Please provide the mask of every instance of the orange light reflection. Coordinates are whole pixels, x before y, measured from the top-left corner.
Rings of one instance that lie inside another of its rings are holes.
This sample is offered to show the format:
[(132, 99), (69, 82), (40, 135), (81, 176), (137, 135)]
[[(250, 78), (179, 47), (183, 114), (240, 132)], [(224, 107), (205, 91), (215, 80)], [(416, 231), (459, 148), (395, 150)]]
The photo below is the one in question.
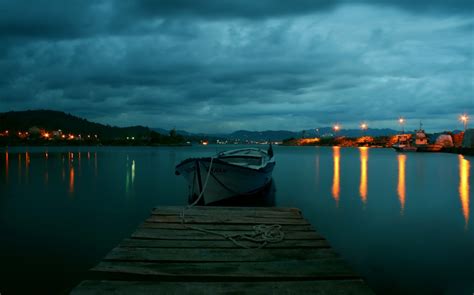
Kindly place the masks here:
[(9, 165), (9, 154), (7, 150), (5, 153), (5, 176), (7, 181), (8, 181)]
[(469, 207), (470, 191), (469, 182), (470, 166), (470, 162), (461, 155), (459, 155), (459, 175), (460, 179), (459, 186), (459, 192), (462, 209), (463, 214), (465, 221), (465, 226), (467, 230), (469, 220)]
[(361, 174), (359, 190), (362, 202), (365, 204), (367, 201), (367, 183), (368, 179), (367, 174), (368, 151), (368, 147), (359, 147), (360, 154), (361, 168)]
[(332, 192), (333, 197), (336, 202), (336, 204), (338, 207), (340, 195), (340, 147), (334, 146), (333, 149), (333, 160), (334, 164)]
[(74, 168), (71, 164), (69, 174), (69, 193), (74, 193), (74, 180), (75, 182), (74, 173)]
[(399, 155), (398, 156), (398, 183), (397, 190), (400, 203), (401, 207), (401, 212), (400, 210), (401, 215), (403, 215), (405, 206), (406, 194), (405, 175), (405, 171), (406, 155), (401, 154)]

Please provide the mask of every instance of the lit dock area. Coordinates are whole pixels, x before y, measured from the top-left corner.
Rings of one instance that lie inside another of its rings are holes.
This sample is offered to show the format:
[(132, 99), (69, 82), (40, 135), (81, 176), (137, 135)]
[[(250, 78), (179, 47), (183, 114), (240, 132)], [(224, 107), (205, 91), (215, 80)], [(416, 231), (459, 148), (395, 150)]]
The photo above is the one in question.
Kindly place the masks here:
[[(374, 294), (366, 284), (337, 254), (323, 237), (315, 231), (309, 222), (304, 219), (299, 209), (291, 208), (259, 207), (194, 207), (185, 211), (185, 223), (182, 222), (182, 207), (161, 207), (153, 209), (151, 216), (128, 238), (124, 240), (115, 248), (97, 265), (89, 271), (88, 279), (82, 282), (73, 290), (71, 294), (246, 294)], [(281, 230), (284, 234), (283, 240), (266, 244), (263, 248), (254, 248), (260, 245), (251, 241), (239, 240), (235, 243), (221, 235), (243, 234), (253, 231), (253, 226), (258, 224), (281, 225)]]

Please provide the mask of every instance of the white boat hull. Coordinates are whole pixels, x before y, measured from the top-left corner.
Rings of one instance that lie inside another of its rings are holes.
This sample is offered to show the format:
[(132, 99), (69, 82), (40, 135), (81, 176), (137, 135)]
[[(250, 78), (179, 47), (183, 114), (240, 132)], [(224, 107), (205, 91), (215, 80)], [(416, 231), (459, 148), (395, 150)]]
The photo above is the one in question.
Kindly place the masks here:
[(254, 169), (231, 164), (217, 159), (213, 160), (210, 173), (208, 173), (211, 162), (211, 158), (200, 158), (198, 159), (189, 159), (177, 166), (177, 173), (182, 175), (188, 180), (190, 195), (190, 201), (194, 200), (204, 191), (202, 197), (204, 204), (209, 204), (236, 196), (252, 194), (261, 190), (271, 181), (273, 168), (275, 164), (275, 161), (270, 161), (263, 167), (259, 169)]

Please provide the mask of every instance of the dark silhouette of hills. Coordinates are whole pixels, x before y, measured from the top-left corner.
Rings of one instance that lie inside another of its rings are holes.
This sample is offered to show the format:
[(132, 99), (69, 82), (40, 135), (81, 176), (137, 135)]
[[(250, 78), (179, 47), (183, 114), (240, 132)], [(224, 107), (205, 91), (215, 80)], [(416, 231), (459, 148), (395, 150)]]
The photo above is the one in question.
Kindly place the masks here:
[[(240, 130), (227, 135), (219, 135), (222, 137), (232, 140), (267, 141), (265, 140), (276, 141), (281, 141), (285, 139), (292, 138), (313, 137), (330, 136), (335, 134), (331, 127), (322, 127), (322, 128), (303, 130), (299, 132), (295, 132), (286, 130), (272, 131), (273, 130), (261, 131), (252, 131)], [(398, 131), (391, 129), (372, 129), (370, 128), (364, 131), (357, 129), (343, 129), (337, 132), (337, 136), (355, 137), (366, 136), (387, 136), (397, 134)]]
[[(123, 139), (127, 137), (144, 138), (151, 138), (155, 141), (161, 142), (170, 140), (169, 135), (174, 134), (172, 137), (180, 136), (180, 140), (184, 138), (188, 140), (198, 141), (205, 138), (210, 139), (223, 139), (246, 142), (247, 141), (280, 141), (290, 138), (313, 137), (318, 137), (326, 135), (334, 135), (334, 130), (330, 127), (326, 127), (304, 130), (297, 132), (285, 130), (276, 130), (256, 131), (240, 130), (227, 134), (216, 134), (192, 133), (182, 130), (167, 130), (160, 128), (155, 128), (151, 129), (143, 126), (119, 127), (92, 122), (82, 118), (66, 113), (60, 111), (46, 110), (30, 110), (26, 111), (15, 111), (0, 113), (0, 131), (9, 130), (12, 132), (27, 131), (32, 127), (36, 127), (50, 131), (61, 129), (64, 134), (68, 133), (88, 135), (92, 136), (97, 134), (100, 139), (107, 140)], [(363, 132), (358, 129), (343, 129), (337, 132), (337, 136), (358, 137), (363, 135), (376, 136), (386, 136), (398, 133), (398, 131), (391, 129), (373, 129), (369, 128)]]
[(49, 110), (29, 110), (27, 111), (13, 111), (4, 113), (0, 113), (0, 130), (9, 130), (13, 132), (27, 131), (32, 127), (37, 127), (41, 129), (52, 130), (61, 130), (65, 133), (98, 135), (101, 139), (109, 139), (120, 138), (128, 136), (141, 137), (149, 135), (151, 129), (141, 126), (123, 127), (118, 127), (91, 122), (85, 119), (62, 112)]

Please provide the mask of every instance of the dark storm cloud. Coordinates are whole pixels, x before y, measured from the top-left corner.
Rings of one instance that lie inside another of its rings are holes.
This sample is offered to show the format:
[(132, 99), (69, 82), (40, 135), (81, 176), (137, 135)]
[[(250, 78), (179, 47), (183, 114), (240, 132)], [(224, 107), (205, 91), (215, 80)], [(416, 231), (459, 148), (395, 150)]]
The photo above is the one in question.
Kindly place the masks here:
[(96, 31), (101, 25), (101, 17), (98, 15), (104, 12), (103, 1), (94, 1), (90, 2), (78, 0), (65, 1), (55, 0), (40, 0), (32, 2), (27, 0), (17, 0), (13, 1), (3, 0), (0, 3), (0, 36), (4, 37), (27, 38), (73, 38), (89, 34)]
[(448, 13), (467, 13), (474, 8), (473, 1), (469, 0), (446, 1), (442, 0), (355, 0), (300, 0), (296, 1), (278, 0), (262, 0), (258, 1), (252, 0), (228, 1), (218, 0), (199, 1), (187, 0), (139, 0), (128, 6), (134, 11), (146, 16), (154, 17), (157, 16), (174, 16), (178, 15), (222, 19), (235, 17), (240, 18), (259, 19), (269, 17), (298, 15), (315, 13), (313, 12), (328, 10), (343, 4), (387, 5), (417, 12), (425, 12), (436, 11)]
[(473, 1), (269, 1), (184, 1), (130, 1), (104, 0), (91, 2), (81, 1), (0, 1), (0, 110), (36, 108), (50, 108), (68, 111), (98, 121), (120, 125), (137, 124), (202, 131), (226, 131), (243, 128), (256, 129), (301, 129), (338, 121), (355, 127), (360, 120), (369, 120), (383, 125), (400, 115), (423, 119), (435, 116), (445, 119), (464, 111), (473, 111), (473, 25)]
[[(108, 0), (87, 1), (75, 0), (66, 1), (56, 0), (38, 0), (33, 2), (26, 0), (18, 0), (14, 1), (2, 0), (0, 4), (0, 36), (4, 37), (27, 38), (75, 38), (87, 35), (125, 31), (143, 30), (149, 28), (150, 24), (145, 23), (150, 18), (196, 17), (221, 19), (236, 18), (245, 18), (259, 20), (271, 17), (279, 17), (303, 15), (331, 9), (343, 4), (363, 4), (396, 7), (420, 13), (434, 12), (471, 14), (474, 8), (474, 1), (468, 0), (447, 1), (443, 0), (420, 0), (416, 1), (406, 0), (301, 0), (297, 1), (275, 0), (241, 0), (237, 1), (219, 0), (196, 1), (192, 0), (140, 0), (130, 1)], [(179, 27), (176, 34), (182, 33), (186, 35)]]

